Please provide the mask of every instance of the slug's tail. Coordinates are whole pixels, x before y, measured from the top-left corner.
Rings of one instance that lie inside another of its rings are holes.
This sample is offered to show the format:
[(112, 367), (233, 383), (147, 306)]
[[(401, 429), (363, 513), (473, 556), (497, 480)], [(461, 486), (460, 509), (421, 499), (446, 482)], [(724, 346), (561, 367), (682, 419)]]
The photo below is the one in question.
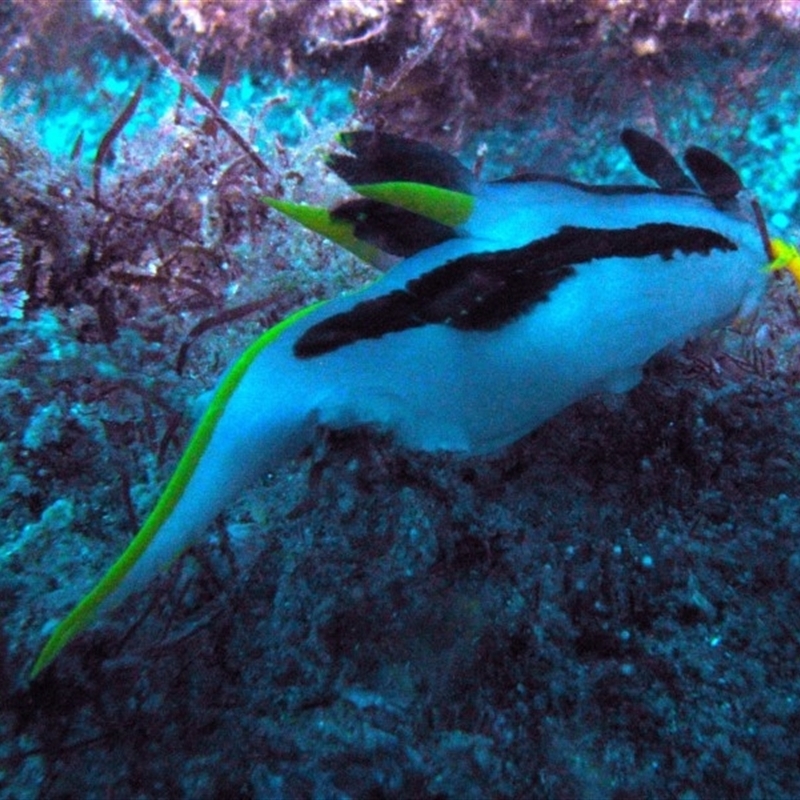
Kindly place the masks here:
[(170, 514), (175, 504), (178, 470), (151, 515), (128, 547), (98, 583), (58, 625), (42, 649), (31, 670), (30, 676), (32, 680), (52, 662), (61, 650), (79, 633), (91, 623), (103, 606), (111, 604), (112, 600), (120, 601), (129, 592), (123, 592), (122, 588), (133, 567), (138, 563)]
[[(278, 464), (299, 452), (311, 436), (313, 424), (303, 402), (303, 387), (289, 375), (283, 381), (268, 358), (255, 361), (283, 332), (315, 308), (317, 304), (301, 310), (267, 331), (249, 347), (223, 378), (156, 506), (128, 547), (95, 586), (54, 630), (32, 667), (31, 679), (42, 672), (71, 640), (92, 622), (99, 612), (116, 604), (132, 592), (142, 588), (201, 536), (207, 526), (222, 509), (236, 498), (243, 488), (261, 475), (265, 469)], [(286, 365), (276, 356), (278, 371)], [(289, 387), (284, 392), (276, 388), (281, 385)]]

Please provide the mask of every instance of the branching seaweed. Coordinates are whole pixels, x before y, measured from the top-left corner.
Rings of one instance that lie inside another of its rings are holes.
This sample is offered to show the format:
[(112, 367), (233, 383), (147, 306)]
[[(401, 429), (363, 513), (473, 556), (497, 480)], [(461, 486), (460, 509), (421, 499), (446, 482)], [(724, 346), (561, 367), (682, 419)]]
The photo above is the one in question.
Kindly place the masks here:
[(140, 82), (130, 99), (101, 140), (95, 156), (92, 173), (93, 193), (94, 202), (100, 205), (100, 184), (102, 168), (114, 142), (124, 127), (134, 115), (142, 96), (144, 88), (144, 82)]
[(214, 121), (248, 156), (259, 170), (267, 172), (268, 168), (265, 162), (227, 119), (221, 114), (217, 105), (203, 93), (191, 76), (147, 28), (144, 22), (125, 0), (107, 0), (107, 2), (124, 25), (142, 46), (180, 85), (192, 98), (208, 112)]

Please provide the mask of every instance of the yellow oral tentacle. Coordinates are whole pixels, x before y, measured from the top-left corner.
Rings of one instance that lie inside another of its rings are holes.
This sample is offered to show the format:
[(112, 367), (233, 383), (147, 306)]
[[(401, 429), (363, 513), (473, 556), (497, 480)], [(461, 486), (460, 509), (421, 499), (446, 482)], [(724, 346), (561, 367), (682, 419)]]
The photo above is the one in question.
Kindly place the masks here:
[(780, 239), (775, 238), (770, 240), (770, 248), (773, 259), (767, 266), (767, 271), (776, 271), (781, 269), (785, 269), (790, 272), (800, 288), (800, 252), (797, 247), (786, 242)]

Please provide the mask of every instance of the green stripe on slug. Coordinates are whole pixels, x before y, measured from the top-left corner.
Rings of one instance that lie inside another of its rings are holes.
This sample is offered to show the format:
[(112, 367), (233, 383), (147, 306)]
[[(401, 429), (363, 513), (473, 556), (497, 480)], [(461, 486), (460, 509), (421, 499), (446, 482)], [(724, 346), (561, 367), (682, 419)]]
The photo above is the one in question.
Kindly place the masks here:
[(472, 215), (475, 204), (475, 197), (469, 194), (426, 184), (403, 181), (393, 181), (380, 183), (352, 185), (353, 189), (362, 196), (402, 208), (450, 227), (454, 227), (464, 224)]
[(320, 301), (298, 311), (265, 332), (247, 348), (222, 381), (189, 442), (174, 472), (155, 507), (128, 547), (96, 585), (58, 625), (46, 643), (33, 666), (29, 676), (33, 679), (48, 666), (71, 639), (89, 624), (102, 603), (119, 587), (122, 581), (145, 552), (161, 528), (175, 509), (207, 448), (216, 427), (228, 403), (247, 371), (263, 349), (272, 343), (287, 329), (327, 301)]

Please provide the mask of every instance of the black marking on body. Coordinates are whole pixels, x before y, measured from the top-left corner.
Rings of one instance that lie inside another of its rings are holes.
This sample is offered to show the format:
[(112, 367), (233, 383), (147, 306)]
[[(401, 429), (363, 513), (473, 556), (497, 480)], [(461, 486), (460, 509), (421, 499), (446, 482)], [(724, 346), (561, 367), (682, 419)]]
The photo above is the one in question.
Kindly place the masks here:
[(455, 233), (452, 228), (407, 210), (382, 202), (365, 198), (359, 198), (341, 203), (330, 211), (331, 219), (349, 222), (352, 226), (353, 234), (360, 240), (375, 246), (384, 252), (403, 257), (408, 257), (454, 237)]
[(532, 242), (520, 248), (461, 256), (409, 281), (405, 287), (357, 304), (348, 311), (333, 315), (312, 326), (299, 337), (294, 346), (294, 354), (301, 359), (325, 354), (361, 340), (379, 338), (387, 334), (431, 324), (445, 324), (464, 331), (489, 331), (498, 329), (546, 300), (557, 285), (574, 274), (576, 265), (605, 258), (642, 258), (657, 255), (668, 261), (676, 253), (709, 255), (713, 250), (732, 251), (738, 249), (732, 241), (710, 229), (666, 223), (649, 223), (634, 228), (602, 229), (564, 226), (555, 234)]
[(333, 154), (328, 159), (328, 165), (344, 180), (350, 185), (371, 184), (399, 181), (420, 183), (466, 193), (472, 193), (474, 179), (469, 170), (455, 157), (429, 144), (394, 135), (371, 130), (361, 130), (341, 133), (338, 141), (353, 155)]

